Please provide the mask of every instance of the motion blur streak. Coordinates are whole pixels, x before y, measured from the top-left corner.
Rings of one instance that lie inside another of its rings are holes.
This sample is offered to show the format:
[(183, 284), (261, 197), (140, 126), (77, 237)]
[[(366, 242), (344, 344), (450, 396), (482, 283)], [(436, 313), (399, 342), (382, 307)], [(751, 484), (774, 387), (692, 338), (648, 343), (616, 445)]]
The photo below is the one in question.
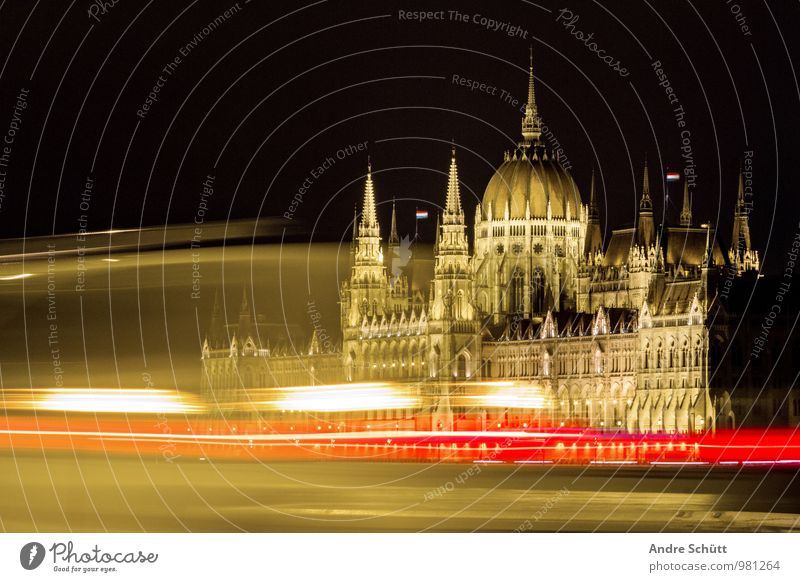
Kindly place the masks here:
[(466, 401), (475, 406), (481, 406), (493, 408), (532, 409), (541, 409), (545, 407), (545, 399), (541, 392), (537, 387), (529, 386), (516, 387), (512, 385), (511, 387), (496, 388), (487, 394), (469, 395), (465, 397)]
[(14, 413), (0, 418), (0, 449), (56, 451), (65, 450), (128, 454), (162, 454), (166, 447), (171, 454), (184, 457), (216, 459), (235, 458), (258, 460), (370, 460), (467, 463), (484, 462), (501, 463), (618, 464), (690, 466), (695, 464), (728, 465), (737, 464), (752, 469), (800, 465), (800, 437), (791, 430), (719, 431), (714, 435), (632, 434), (569, 429), (454, 431), (406, 430), (382, 426), (363, 431), (345, 423), (329, 424), (308, 414), (294, 414), (290, 423), (268, 423), (251, 419), (223, 419), (194, 415), (151, 415), (93, 414), (61, 412), (38, 412), (34, 418)]
[[(250, 402), (226, 403), (227, 408), (243, 411), (252, 410), (302, 411), (315, 412), (335, 412), (408, 409), (417, 408), (427, 403), (420, 395), (422, 385), (411, 383), (379, 382), (249, 389)], [(450, 397), (453, 405), (469, 407), (485, 407), (495, 409), (543, 409), (547, 404), (539, 386), (516, 382), (474, 382), (467, 384), (451, 385), (441, 382), (437, 391), (455, 386), (458, 390), (449, 390), (454, 394)]]
[(202, 411), (202, 407), (196, 404), (187, 396), (173, 391), (150, 389), (95, 389), (49, 388), (50, 389), (7, 390), (3, 392), (5, 410), (29, 410), (50, 411), (139, 414), (148, 413), (194, 413)]
[(276, 410), (329, 412), (411, 408), (419, 406), (419, 400), (408, 391), (398, 387), (391, 387), (386, 384), (346, 384), (336, 385), (290, 388), (282, 389), (291, 393), (277, 400), (263, 402), (267, 407)]

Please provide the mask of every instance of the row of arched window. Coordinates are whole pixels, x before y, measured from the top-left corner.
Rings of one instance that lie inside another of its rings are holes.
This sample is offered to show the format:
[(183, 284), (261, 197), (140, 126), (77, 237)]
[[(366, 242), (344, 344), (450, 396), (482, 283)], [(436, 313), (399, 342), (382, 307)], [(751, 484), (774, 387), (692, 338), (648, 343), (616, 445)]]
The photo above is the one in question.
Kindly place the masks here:
[(690, 348), (688, 340), (684, 340), (680, 348), (676, 346), (672, 341), (667, 347), (659, 340), (654, 349), (648, 341), (642, 351), (642, 369), (646, 370), (672, 368), (676, 368), (697, 367), (701, 366), (705, 355), (705, 351), (699, 339)]
[(610, 363), (609, 372), (616, 373), (633, 372), (635, 359), (633, 350), (616, 351), (609, 355), (603, 352), (597, 345), (588, 348), (561, 353), (553, 357), (549, 352), (536, 349), (522, 349), (498, 355), (490, 360), (484, 371), (487, 375), (495, 377), (517, 377), (538, 376), (540, 372), (544, 376), (550, 376), (554, 368), (560, 376), (600, 374), (604, 374)]

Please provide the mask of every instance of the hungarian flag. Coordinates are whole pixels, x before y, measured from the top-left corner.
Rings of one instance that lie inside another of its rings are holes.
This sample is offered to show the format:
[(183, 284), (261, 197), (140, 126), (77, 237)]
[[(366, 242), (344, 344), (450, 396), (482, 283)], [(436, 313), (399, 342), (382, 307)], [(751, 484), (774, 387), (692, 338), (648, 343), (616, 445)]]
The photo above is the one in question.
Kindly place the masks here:
[(667, 172), (666, 175), (666, 181), (668, 182), (672, 182), (679, 181), (680, 179), (680, 173), (676, 172)]
[(423, 210), (417, 209), (415, 214), (415, 218), (418, 220), (427, 219), (428, 217), (428, 212), (427, 210)]

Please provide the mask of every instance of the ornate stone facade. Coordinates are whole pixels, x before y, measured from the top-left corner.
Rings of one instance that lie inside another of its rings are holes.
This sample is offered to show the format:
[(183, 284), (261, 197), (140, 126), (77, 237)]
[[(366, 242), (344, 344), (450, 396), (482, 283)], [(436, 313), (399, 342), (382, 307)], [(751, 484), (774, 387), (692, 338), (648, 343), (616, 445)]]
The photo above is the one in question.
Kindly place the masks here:
[[(365, 180), (361, 215), (354, 233), (351, 273), (340, 289), (342, 338), (341, 351), (321, 352), (313, 339), (306, 354), (287, 356), (256, 345), (246, 315), (231, 342), (209, 337), (203, 349), (205, 390), (215, 398), (231, 389), (277, 385), (296, 385), (388, 379), (449, 385), (480, 380), (510, 381), (537, 386), (545, 397), (541, 414), (556, 425), (596, 427), (641, 432), (705, 431), (716, 425), (718, 403), (728, 399), (724, 386), (718, 389), (710, 377), (714, 362), (713, 342), (725, 342), (728, 317), (716, 303), (721, 276), (741, 278), (758, 270), (758, 252), (752, 249), (740, 178), (731, 249), (725, 253), (711, 225), (693, 226), (689, 190), (685, 190), (679, 225), (656, 227), (646, 162), (637, 220), (634, 228), (614, 230), (607, 245), (603, 244), (593, 176), (588, 204), (584, 203), (573, 178), (542, 143), (531, 62), (526, 112), (522, 122), (522, 139), (494, 173), (474, 214), (474, 245), (470, 251), (461, 197), (455, 148), (451, 156), (444, 208), (437, 227), (434, 270), (427, 297), (411, 291), (406, 275), (387, 274), (382, 236), (376, 209), (376, 189), (370, 166)], [(453, 415), (476, 413), (486, 418), (487, 411), (450, 410), (448, 388), (442, 389), (433, 426), (447, 427)], [(398, 240), (394, 210), (387, 254), (391, 254)]]

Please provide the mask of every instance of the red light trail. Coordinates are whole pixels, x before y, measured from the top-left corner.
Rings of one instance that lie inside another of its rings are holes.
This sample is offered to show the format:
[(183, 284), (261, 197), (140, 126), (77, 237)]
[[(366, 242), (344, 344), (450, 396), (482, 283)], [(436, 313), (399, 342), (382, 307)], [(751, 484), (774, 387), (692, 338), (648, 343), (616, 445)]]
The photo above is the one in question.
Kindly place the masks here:
[(38, 414), (0, 416), (0, 447), (10, 449), (76, 450), (128, 454), (160, 454), (168, 446), (175, 456), (217, 458), (363, 460), (476, 463), (630, 465), (675, 466), (700, 466), (705, 465), (753, 467), (800, 466), (800, 436), (791, 429), (752, 429), (700, 434), (629, 434), (575, 429), (467, 431), (365, 430), (346, 432), (341, 430), (341, 424), (321, 426), (318, 432), (288, 430), (283, 426), (255, 422), (235, 422), (182, 417), (160, 417), (137, 414), (134, 419), (118, 415)]

